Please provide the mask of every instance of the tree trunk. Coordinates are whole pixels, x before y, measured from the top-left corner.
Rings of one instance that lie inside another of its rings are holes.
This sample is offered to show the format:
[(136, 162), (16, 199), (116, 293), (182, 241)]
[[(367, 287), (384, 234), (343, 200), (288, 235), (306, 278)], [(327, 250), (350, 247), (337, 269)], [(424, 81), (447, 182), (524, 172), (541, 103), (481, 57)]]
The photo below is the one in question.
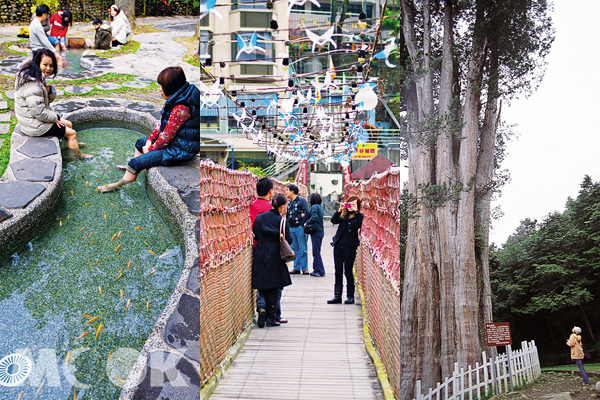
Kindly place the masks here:
[[(401, 309), (401, 399), (413, 399), (416, 380), (421, 380), (423, 388), (433, 387), (445, 377), (451, 375), (456, 361), (463, 368), (480, 360), (485, 344), (485, 322), (491, 322), (491, 294), (487, 263), (482, 264), (481, 253), (476, 252), (476, 219), (480, 218), (479, 207), (476, 212), (476, 184), (480, 138), (481, 88), (485, 56), (485, 38), (475, 34), (470, 51), (465, 91), (464, 110), (454, 110), (452, 105), (459, 91), (456, 85), (453, 34), (453, 1), (446, 1), (444, 11), (444, 25), (438, 112), (441, 128), (433, 137), (408, 135), (409, 192), (417, 197), (423, 197), (418, 185), (435, 185), (439, 188), (450, 188), (457, 183), (463, 183), (463, 188), (458, 197), (451, 197), (441, 206), (431, 206), (423, 201), (413, 213), (420, 215), (409, 222), (404, 281)], [(413, 8), (408, 0), (402, 0), (403, 30), (409, 54), (414, 61), (413, 70), (423, 72), (415, 77), (417, 108), (408, 104), (408, 118), (422, 123), (429, 119), (434, 111), (434, 94), (431, 69), (431, 27), (428, 0), (421, 1), (423, 25), (422, 49), (418, 48), (414, 25)], [(483, 18), (482, 12), (476, 18)]]
[(594, 334), (586, 314), (583, 305), (580, 304), (580, 309), (584, 318), (588, 331), (590, 335), (591, 340), (595, 343), (596, 341)]
[(122, 11), (124, 11), (128, 19), (131, 26), (132, 31), (134, 30), (136, 26), (135, 19), (135, 0), (119, 0), (114, 4), (117, 4)]

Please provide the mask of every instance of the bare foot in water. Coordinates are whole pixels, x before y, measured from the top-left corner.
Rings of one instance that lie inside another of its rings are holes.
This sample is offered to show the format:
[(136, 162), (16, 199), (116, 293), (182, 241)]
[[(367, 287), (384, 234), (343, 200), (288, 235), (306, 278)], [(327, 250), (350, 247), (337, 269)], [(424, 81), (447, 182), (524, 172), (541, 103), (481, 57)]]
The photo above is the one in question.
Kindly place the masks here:
[(81, 147), (87, 146), (86, 145), (86, 143), (84, 142), (78, 142), (78, 146)]

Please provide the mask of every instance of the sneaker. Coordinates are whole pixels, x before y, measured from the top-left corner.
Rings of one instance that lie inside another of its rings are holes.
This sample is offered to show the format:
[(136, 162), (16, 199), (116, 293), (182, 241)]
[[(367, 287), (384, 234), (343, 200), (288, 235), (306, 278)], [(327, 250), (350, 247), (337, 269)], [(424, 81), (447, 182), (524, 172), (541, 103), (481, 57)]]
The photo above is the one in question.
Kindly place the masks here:
[(261, 308), (259, 311), (258, 321), (257, 324), (259, 328), (263, 328), (265, 326), (266, 316), (266, 310)]
[(295, 269), (291, 269), (293, 270), (289, 271), (290, 274), (301, 274), (301, 271)]
[(316, 277), (320, 276), (320, 273), (318, 272), (313, 272), (309, 274), (311, 275), (309, 276), (316, 276)]

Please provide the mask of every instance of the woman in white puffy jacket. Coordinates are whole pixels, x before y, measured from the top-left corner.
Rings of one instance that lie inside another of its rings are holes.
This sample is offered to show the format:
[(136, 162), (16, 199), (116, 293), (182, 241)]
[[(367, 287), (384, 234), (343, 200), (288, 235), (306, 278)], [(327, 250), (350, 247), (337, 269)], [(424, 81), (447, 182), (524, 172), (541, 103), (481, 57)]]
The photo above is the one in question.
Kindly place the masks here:
[(63, 118), (50, 107), (50, 102), (56, 98), (56, 92), (54, 88), (47, 84), (46, 78), (56, 74), (57, 64), (55, 53), (45, 48), (36, 51), (32, 61), (28, 62), (17, 72), (15, 82), (15, 114), (22, 134), (32, 137), (47, 137), (52, 136), (66, 139), (70, 150), (76, 158), (89, 158), (93, 156), (81, 153), (80, 148), (85, 143), (78, 143), (76, 133), (71, 122)]
[(131, 34), (131, 30), (129, 22), (124, 12), (120, 10), (118, 6), (115, 4), (109, 8), (109, 12), (110, 16), (109, 19), (113, 37), (112, 45), (113, 47), (126, 44), (127, 42), (127, 37)]

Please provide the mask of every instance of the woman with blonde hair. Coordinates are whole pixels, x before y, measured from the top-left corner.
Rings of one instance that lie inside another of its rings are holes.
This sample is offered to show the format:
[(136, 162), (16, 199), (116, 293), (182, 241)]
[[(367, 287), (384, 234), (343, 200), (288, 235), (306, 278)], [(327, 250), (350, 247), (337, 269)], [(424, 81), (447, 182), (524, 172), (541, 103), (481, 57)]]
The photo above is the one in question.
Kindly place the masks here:
[(326, 302), (330, 304), (342, 303), (343, 279), (343, 275), (346, 275), (347, 289), (347, 298), (344, 304), (353, 304), (355, 288), (353, 271), (353, 267), (358, 247), (360, 243), (359, 234), (363, 220), (363, 216), (360, 212), (361, 204), (360, 199), (356, 196), (350, 196), (345, 203), (341, 203), (339, 209), (335, 212), (331, 218), (331, 223), (339, 225), (337, 231), (333, 239), (335, 272), (334, 298)]
[(576, 326), (572, 329), (572, 333), (569, 338), (566, 344), (571, 348), (571, 359), (574, 360), (579, 369), (581, 376), (582, 376), (584, 385), (589, 384), (589, 380), (587, 375), (583, 367), (582, 361), (584, 358), (584, 354), (583, 347), (580, 334), (581, 332), (581, 328)]

